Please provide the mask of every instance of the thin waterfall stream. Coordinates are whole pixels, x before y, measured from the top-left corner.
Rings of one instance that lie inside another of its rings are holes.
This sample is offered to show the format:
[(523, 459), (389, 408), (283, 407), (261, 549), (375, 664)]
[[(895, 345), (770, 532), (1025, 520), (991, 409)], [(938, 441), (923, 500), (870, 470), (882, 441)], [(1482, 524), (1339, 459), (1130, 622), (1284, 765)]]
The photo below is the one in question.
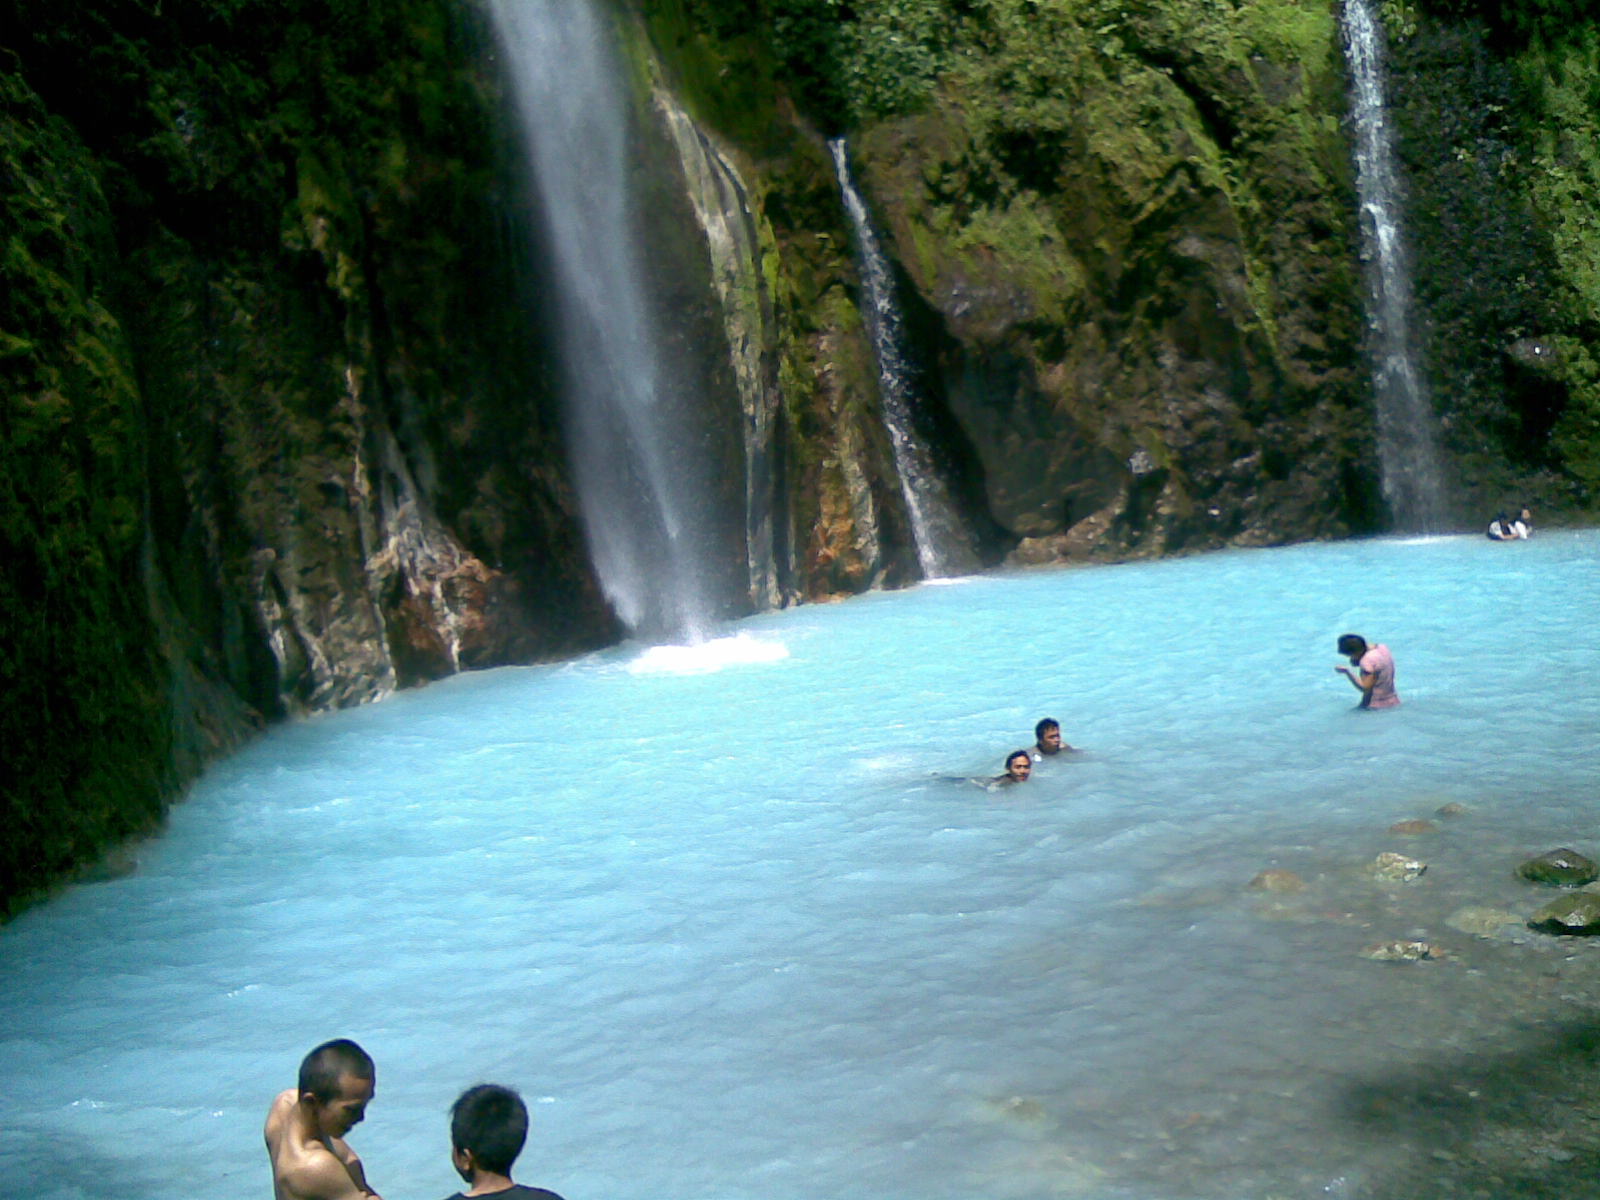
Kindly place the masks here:
[(865, 292), (863, 314), (876, 359), (885, 427), (889, 434), (923, 577), (942, 578), (970, 573), (980, 566), (970, 537), (936, 466), (930, 449), (915, 428), (912, 409), (914, 401), (913, 374), (904, 339), (902, 317), (896, 300), (892, 271), (850, 169), (847, 142), (839, 137), (829, 143), (846, 209), (851, 221), (853, 240)]
[(1416, 359), (1411, 271), (1402, 222), (1402, 195), (1386, 98), (1383, 33), (1367, 0), (1346, 0), (1343, 10), (1343, 28), (1351, 80), (1351, 113), (1354, 129), (1362, 254), (1367, 276), (1382, 489), (1396, 528), (1411, 532), (1437, 532), (1447, 527), (1448, 513), (1444, 476), (1434, 434), (1434, 415)]
[(624, 83), (605, 18), (586, 0), (491, 0), (494, 24), (504, 52), (561, 294), (558, 299), (567, 435), (586, 537), (602, 586), (621, 619), (640, 637), (700, 639), (717, 613), (707, 582), (716, 548), (708, 495), (710, 473), (685, 385), (663, 355), (645, 279), (644, 259), (630, 174)]

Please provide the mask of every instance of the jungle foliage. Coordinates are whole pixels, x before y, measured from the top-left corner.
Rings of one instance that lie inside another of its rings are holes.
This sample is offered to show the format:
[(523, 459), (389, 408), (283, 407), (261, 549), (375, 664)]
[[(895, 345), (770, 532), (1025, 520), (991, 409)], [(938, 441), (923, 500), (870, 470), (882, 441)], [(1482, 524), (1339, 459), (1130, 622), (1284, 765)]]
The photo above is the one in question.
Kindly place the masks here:
[[(1510, 491), (1555, 508), (1587, 509), (1600, 502), (1600, 43), (1590, 0), (1382, 0), (1390, 35), (1403, 154), (1411, 181), (1420, 296), (1434, 338), (1429, 361), (1440, 415), (1473, 504)], [(1251, 106), (1236, 70), (1297, 63), (1316, 73), (1336, 54), (1336, 3), (1249, 0), (643, 0), (647, 8), (680, 2), (707, 38), (756, 50), (780, 84), (827, 130), (863, 130), (936, 106), (957, 112), (970, 134), (969, 165), (949, 203), (978, 215), (1021, 211), (1004, 197), (1048, 190), (1067, 143), (1096, 123), (1091, 110), (1116, 96), (1129, 108), (1122, 123), (1098, 123), (1097, 149), (1132, 166), (1142, 157), (1139, 102), (1151, 72), (1164, 74), (1190, 100), (1236, 204), (1274, 204), (1261, 185), (1259, 151), (1287, 121), (1306, 123), (1297, 140), (1308, 148), (1345, 121), (1342, 87), (1312, 98), (1311, 113)], [(1027, 232), (991, 221), (988, 233), (964, 223), (979, 240), (1028, 240)], [(1531, 340), (1547, 355), (1532, 373), (1511, 348)], [(1272, 273), (1263, 263), (1251, 278), (1266, 281)]]

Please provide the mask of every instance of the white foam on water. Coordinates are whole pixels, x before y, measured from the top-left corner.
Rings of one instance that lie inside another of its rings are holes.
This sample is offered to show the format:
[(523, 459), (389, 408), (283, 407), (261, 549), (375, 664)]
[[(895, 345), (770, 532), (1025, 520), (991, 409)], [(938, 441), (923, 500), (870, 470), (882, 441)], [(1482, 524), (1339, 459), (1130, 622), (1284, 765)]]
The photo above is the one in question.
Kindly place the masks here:
[(789, 649), (781, 642), (741, 634), (688, 645), (669, 644), (650, 647), (628, 664), (627, 669), (631, 674), (680, 674), (714, 672), (737, 666), (780, 661), (789, 656)]

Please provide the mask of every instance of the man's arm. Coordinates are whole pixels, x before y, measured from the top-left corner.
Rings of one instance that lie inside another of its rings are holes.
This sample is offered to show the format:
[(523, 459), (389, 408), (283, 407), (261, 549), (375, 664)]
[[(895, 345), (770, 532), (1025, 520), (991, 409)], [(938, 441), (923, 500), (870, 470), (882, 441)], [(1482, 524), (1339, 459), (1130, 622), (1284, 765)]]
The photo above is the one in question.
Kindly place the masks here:
[(355, 1169), (327, 1150), (319, 1148), (306, 1156), (277, 1178), (279, 1194), (297, 1200), (366, 1200), (371, 1194), (361, 1173), (358, 1159)]
[(1345, 676), (1355, 688), (1363, 693), (1360, 707), (1366, 707), (1370, 702), (1373, 688), (1376, 682), (1377, 677), (1375, 673), (1362, 671), (1359, 676), (1348, 667), (1335, 667), (1336, 672)]
[(365, 1179), (363, 1166), (360, 1157), (346, 1142), (338, 1138), (329, 1138), (329, 1147), (345, 1169), (358, 1190), (358, 1195), (372, 1197), (376, 1200), (381, 1200)]

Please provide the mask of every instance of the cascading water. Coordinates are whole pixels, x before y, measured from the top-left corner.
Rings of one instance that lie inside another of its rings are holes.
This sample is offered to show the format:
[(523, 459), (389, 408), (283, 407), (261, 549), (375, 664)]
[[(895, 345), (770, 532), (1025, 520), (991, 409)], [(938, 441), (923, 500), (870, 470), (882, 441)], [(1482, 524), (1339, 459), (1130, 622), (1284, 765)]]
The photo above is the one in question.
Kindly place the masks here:
[(707, 498), (710, 473), (684, 387), (660, 352), (642, 261), (641, 242), (629, 179), (623, 83), (604, 19), (587, 0), (490, 0), (494, 23), (505, 54), (558, 279), (567, 433), (586, 537), (602, 586), (623, 621), (640, 637), (700, 639), (718, 607), (707, 591), (716, 547)]
[(1443, 474), (1433, 432), (1434, 419), (1417, 364), (1411, 319), (1412, 293), (1409, 261), (1402, 230), (1400, 188), (1386, 103), (1383, 34), (1366, 0), (1345, 0), (1342, 23), (1352, 82), (1351, 98), (1363, 256), (1367, 269), (1383, 494), (1397, 528), (1409, 531), (1440, 531), (1448, 518)]
[(842, 137), (829, 141), (846, 209), (851, 221), (855, 250), (866, 293), (863, 313), (876, 358), (885, 425), (891, 441), (921, 569), (925, 578), (941, 578), (970, 573), (980, 565), (972, 541), (934, 464), (930, 450), (915, 429), (912, 416), (913, 393), (912, 378), (890, 267), (850, 170), (847, 144)]

